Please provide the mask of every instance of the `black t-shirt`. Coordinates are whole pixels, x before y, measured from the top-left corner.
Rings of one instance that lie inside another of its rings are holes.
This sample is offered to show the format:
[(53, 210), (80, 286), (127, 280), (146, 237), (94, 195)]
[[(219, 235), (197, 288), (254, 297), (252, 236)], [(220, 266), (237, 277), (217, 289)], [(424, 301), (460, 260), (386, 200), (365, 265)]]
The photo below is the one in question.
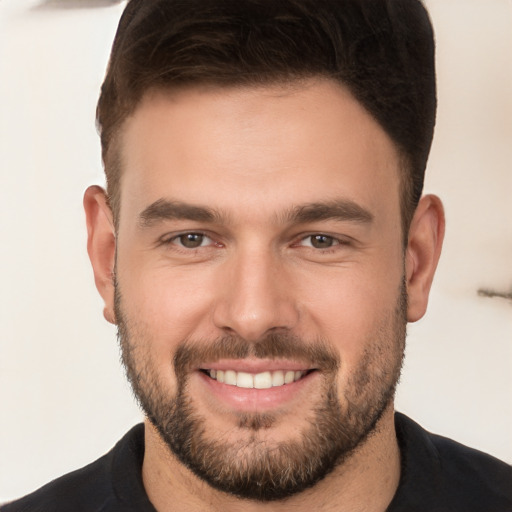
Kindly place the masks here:
[[(442, 437), (430, 434), (404, 415), (396, 413), (395, 420), (402, 461), (402, 472), (399, 487), (386, 512), (512, 512), (512, 467), (488, 455)], [(57, 479), (24, 498), (0, 507), (1, 512), (156, 512), (144, 490), (141, 471), (144, 452), (144, 427), (141, 423), (129, 431), (108, 454), (88, 466)]]

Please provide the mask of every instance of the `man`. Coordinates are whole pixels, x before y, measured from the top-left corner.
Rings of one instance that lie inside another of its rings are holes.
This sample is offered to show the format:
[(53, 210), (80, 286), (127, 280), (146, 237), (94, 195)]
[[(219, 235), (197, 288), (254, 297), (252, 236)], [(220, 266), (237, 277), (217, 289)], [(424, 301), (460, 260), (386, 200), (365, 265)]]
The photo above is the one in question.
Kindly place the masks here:
[(441, 200), (431, 195), (421, 197), (424, 172), (432, 138), (435, 115), (434, 44), (429, 18), (418, 0), (223, 0), (130, 0), (120, 23), (97, 110), (108, 188), (89, 187), (84, 198), (89, 236), (88, 248), (106, 319), (117, 325), (126, 373), (147, 418), (144, 425), (132, 429), (109, 454), (87, 467), (55, 481), (1, 510), (88, 511), (321, 510), (330, 511), (512, 511), (512, 471), (505, 463), (446, 439), (431, 435), (405, 416), (394, 413), (393, 400), (404, 353), (406, 324), (423, 317), (443, 238), (444, 222)]

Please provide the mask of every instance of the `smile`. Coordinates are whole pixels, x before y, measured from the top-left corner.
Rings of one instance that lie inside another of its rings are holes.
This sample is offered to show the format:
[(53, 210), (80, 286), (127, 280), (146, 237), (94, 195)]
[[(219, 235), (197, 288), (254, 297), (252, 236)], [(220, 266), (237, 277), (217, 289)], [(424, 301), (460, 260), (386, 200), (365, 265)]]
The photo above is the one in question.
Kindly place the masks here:
[(301, 371), (286, 370), (266, 371), (255, 374), (240, 371), (228, 370), (201, 370), (212, 379), (224, 384), (241, 388), (267, 389), (275, 387), (279, 387), (299, 381), (310, 372), (309, 370)]

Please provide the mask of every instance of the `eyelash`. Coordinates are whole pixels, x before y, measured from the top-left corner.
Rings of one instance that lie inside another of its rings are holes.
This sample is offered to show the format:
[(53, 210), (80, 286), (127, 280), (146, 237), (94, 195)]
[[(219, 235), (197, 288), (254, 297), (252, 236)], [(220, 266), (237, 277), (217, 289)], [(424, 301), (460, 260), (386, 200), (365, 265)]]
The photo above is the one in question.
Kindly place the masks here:
[[(346, 246), (350, 244), (346, 239), (338, 238), (334, 236), (321, 233), (314, 233), (300, 238), (298, 244), (293, 244), (299, 246), (312, 248), (322, 252), (323, 253), (327, 253), (331, 252), (335, 250), (341, 246)], [(313, 244), (313, 238), (322, 238), (326, 239), (333, 244), (326, 247), (315, 247)], [(309, 239), (310, 243), (306, 245), (303, 245), (304, 242)]]
[(203, 232), (195, 231), (190, 231), (177, 234), (170, 237), (163, 237), (159, 240), (158, 245), (173, 246), (179, 250), (183, 251), (190, 252), (213, 245), (222, 246), (222, 244), (218, 243), (203, 245), (204, 239), (199, 247), (188, 248), (182, 245), (174, 243), (183, 237), (190, 236), (194, 236), (203, 237), (212, 241), (213, 242), (212, 238)]
[[(170, 237), (162, 237), (157, 245), (174, 246), (175, 250), (183, 251), (187, 253), (191, 253), (195, 251), (213, 246), (222, 248), (223, 244), (219, 242), (215, 242), (209, 235), (203, 232), (190, 231), (177, 234)], [(349, 240), (322, 233), (314, 233), (300, 236), (292, 245), (292, 247), (303, 247), (312, 249), (319, 253), (328, 254), (334, 252), (341, 246), (347, 246), (351, 245)], [(185, 247), (184, 245), (176, 243), (175, 242), (186, 236), (193, 236), (204, 237), (199, 246), (195, 247)], [(314, 247), (312, 240), (314, 237), (327, 239), (327, 240), (332, 242), (332, 245), (323, 248), (319, 247)], [(203, 245), (205, 238), (213, 242)], [(309, 238), (310, 244), (304, 245), (304, 244)]]

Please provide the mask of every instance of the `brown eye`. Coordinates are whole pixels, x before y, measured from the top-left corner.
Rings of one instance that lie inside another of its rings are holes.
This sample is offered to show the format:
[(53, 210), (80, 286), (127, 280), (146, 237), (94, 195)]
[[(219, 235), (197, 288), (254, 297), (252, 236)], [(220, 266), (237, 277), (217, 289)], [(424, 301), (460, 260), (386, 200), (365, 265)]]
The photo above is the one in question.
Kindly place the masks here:
[(204, 242), (208, 238), (204, 235), (196, 233), (188, 233), (178, 236), (177, 240), (179, 244), (186, 248), (192, 249), (197, 248), (202, 246)]
[(318, 234), (320, 235), (313, 235), (309, 237), (310, 239), (311, 246), (318, 249), (324, 249), (329, 248), (336, 244), (336, 240), (332, 237), (324, 235)]

